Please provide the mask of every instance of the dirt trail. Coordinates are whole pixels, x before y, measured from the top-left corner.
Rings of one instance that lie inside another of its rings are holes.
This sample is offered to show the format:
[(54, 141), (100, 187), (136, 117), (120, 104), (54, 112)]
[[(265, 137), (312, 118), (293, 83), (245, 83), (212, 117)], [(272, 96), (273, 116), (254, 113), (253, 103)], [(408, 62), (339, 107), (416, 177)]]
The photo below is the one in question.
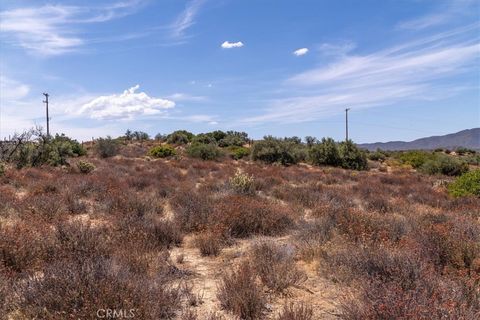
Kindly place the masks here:
[[(195, 273), (190, 279), (192, 286), (192, 292), (202, 298), (202, 302), (194, 308), (198, 315), (199, 320), (204, 318), (213, 311), (224, 315), (226, 319), (236, 319), (230, 314), (222, 310), (217, 297), (217, 286), (222, 274), (242, 259), (246, 254), (250, 245), (257, 240), (253, 239), (239, 240), (235, 245), (223, 249), (221, 254), (217, 257), (205, 257), (201, 256), (198, 249), (194, 248), (192, 243), (193, 237), (187, 236), (182, 247), (174, 248), (170, 251), (172, 260), (176, 263), (177, 257), (183, 255), (185, 261), (177, 266)], [(304, 270), (308, 277), (305, 283), (297, 288), (291, 288), (286, 296), (270, 296), (271, 303), (268, 308), (275, 311), (269, 313), (267, 319), (273, 319), (284, 304), (291, 301), (296, 303), (304, 302), (312, 306), (317, 319), (337, 319), (338, 309), (337, 304), (341, 291), (337, 285), (319, 276), (317, 264), (296, 263), (300, 269)], [(288, 243), (290, 236), (273, 239), (278, 243)]]

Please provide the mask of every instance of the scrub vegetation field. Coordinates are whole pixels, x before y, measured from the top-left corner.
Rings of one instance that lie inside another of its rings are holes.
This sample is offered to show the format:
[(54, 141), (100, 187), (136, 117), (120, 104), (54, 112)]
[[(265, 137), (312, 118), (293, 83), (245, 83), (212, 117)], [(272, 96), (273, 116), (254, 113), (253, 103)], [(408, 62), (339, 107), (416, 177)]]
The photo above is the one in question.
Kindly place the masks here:
[(158, 319), (267, 319), (290, 320), (333, 319), (480, 319), (480, 189), (479, 158), (473, 150), (393, 152), (363, 152), (351, 142), (337, 143), (330, 139), (273, 138), (251, 141), (245, 133), (218, 131), (197, 136), (183, 130), (153, 138), (142, 132), (129, 132), (117, 139), (103, 138), (82, 145), (64, 136), (46, 137), (36, 129), (1, 144), (0, 185), (0, 314), (7, 319), (90, 319), (109, 318)]

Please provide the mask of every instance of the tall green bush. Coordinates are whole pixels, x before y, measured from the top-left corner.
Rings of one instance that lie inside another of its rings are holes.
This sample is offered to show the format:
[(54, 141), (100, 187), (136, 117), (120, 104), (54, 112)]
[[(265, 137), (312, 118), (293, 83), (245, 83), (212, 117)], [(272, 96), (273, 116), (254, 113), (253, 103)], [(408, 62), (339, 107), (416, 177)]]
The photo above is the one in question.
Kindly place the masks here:
[(215, 160), (222, 156), (223, 154), (221, 150), (214, 144), (204, 144), (196, 142), (193, 143), (187, 147), (186, 151), (189, 156), (195, 158), (199, 158), (205, 160)]
[(360, 170), (364, 170), (368, 169), (368, 164), (367, 160), (366, 153), (360, 149), (350, 140), (339, 143), (339, 152), (341, 160), (341, 167), (348, 169)]
[(279, 163), (284, 165), (295, 164), (306, 159), (307, 153), (305, 146), (283, 139), (276, 138), (271, 136), (266, 136), (264, 139), (255, 143), (252, 148), (252, 159), (262, 161), (268, 163)]
[(173, 132), (167, 136), (167, 142), (170, 144), (186, 144), (190, 142), (194, 138), (194, 134), (185, 130), (178, 130)]
[(109, 136), (105, 137), (107, 138), (101, 138), (97, 139), (95, 147), (95, 149), (98, 155), (103, 158), (106, 158), (114, 156), (118, 154), (118, 142), (114, 139), (113, 139)]
[(337, 166), (342, 163), (337, 145), (335, 141), (331, 138), (322, 138), (321, 142), (313, 144), (309, 151), (309, 158), (311, 162), (315, 165), (324, 165)]

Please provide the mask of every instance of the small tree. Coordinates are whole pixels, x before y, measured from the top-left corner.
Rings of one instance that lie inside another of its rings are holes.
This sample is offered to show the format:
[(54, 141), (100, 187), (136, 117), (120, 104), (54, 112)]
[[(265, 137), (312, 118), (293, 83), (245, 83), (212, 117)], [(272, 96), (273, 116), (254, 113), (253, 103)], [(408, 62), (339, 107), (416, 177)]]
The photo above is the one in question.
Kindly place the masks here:
[(97, 139), (96, 144), (96, 151), (99, 156), (103, 158), (111, 157), (117, 155), (118, 153), (118, 145), (117, 141), (113, 139), (109, 136), (105, 137), (107, 138), (101, 138)]
[(324, 165), (337, 166), (342, 163), (339, 153), (337, 145), (332, 138), (322, 138), (322, 141), (313, 145), (309, 150), (309, 157), (311, 162), (316, 165)]
[(367, 158), (365, 152), (361, 150), (350, 140), (339, 143), (339, 152), (341, 160), (341, 164), (343, 168), (349, 169), (360, 170), (364, 170), (368, 169), (368, 165)]

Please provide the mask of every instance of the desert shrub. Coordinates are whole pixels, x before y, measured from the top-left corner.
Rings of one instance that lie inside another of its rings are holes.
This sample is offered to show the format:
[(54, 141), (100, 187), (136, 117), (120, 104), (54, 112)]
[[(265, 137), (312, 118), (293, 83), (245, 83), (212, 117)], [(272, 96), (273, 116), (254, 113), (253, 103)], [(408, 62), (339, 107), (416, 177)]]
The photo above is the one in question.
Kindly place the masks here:
[(100, 138), (96, 140), (95, 148), (96, 152), (100, 157), (105, 158), (111, 157), (117, 155), (118, 153), (118, 144), (116, 140), (111, 138), (112, 137), (108, 136), (105, 138)]
[(306, 280), (306, 275), (296, 267), (294, 259), (295, 251), (293, 246), (281, 246), (277, 245), (271, 241), (263, 241), (253, 245), (250, 255), (252, 267), (262, 281), (262, 283), (275, 293), (282, 293), (291, 286), (295, 286), (300, 284)]
[(441, 280), (428, 275), (419, 279), (414, 287), (405, 289), (400, 284), (392, 282), (386, 283), (379, 281), (370, 281), (361, 285), (360, 295), (348, 298), (342, 302), (340, 318), (347, 320), (370, 319), (477, 319), (480, 311), (478, 292), (472, 300), (466, 291), (465, 286), (458, 282)]
[(81, 173), (87, 174), (91, 172), (95, 169), (95, 167), (92, 163), (85, 161), (80, 161), (77, 163), (77, 167)]
[(166, 141), (167, 137), (167, 135), (161, 133), (157, 133), (154, 138), (157, 141), (162, 142)]
[(472, 195), (476, 196), (480, 196), (480, 168), (463, 174), (459, 177), (452, 183), (448, 187), (449, 192), (452, 196), (457, 197)]
[(176, 192), (170, 203), (175, 213), (175, 220), (181, 227), (185, 232), (200, 231), (204, 229), (209, 225), (210, 219), (213, 209), (212, 201), (206, 194), (181, 190), (183, 191)]
[(375, 161), (379, 161), (383, 162), (387, 158), (385, 154), (379, 150), (377, 150), (377, 151), (369, 153), (368, 154), (367, 156), (369, 160)]
[(229, 179), (229, 184), (232, 189), (236, 192), (242, 194), (251, 194), (255, 193), (255, 182), (254, 177), (247, 174), (243, 173), (239, 170), (237, 170), (234, 176)]
[(341, 142), (339, 145), (339, 152), (341, 160), (341, 167), (348, 169), (360, 170), (364, 170), (368, 169), (367, 158), (365, 152), (360, 149), (350, 140), (349, 141)]
[(178, 145), (190, 143), (189, 142), (193, 140), (194, 134), (185, 130), (178, 130), (173, 132), (167, 136), (167, 142), (170, 144), (178, 144)]
[(217, 141), (216, 140), (212, 135), (203, 133), (199, 133), (201, 134), (197, 134), (192, 140), (193, 143), (208, 144), (216, 144)]
[(222, 152), (216, 145), (212, 144), (192, 143), (192, 144), (188, 146), (186, 151), (189, 156), (195, 158), (199, 158), (203, 160), (215, 160), (222, 156)]
[(419, 169), (422, 172), (432, 175), (438, 174), (442, 174), (452, 176), (457, 176), (462, 174), (468, 171), (468, 165), (462, 161), (445, 155), (437, 154), (433, 158), (426, 161), (423, 164)]
[(224, 137), (219, 140), (217, 140), (220, 147), (236, 146), (240, 147), (242, 146), (248, 142), (248, 134), (244, 132), (231, 131), (227, 131)]
[(312, 163), (316, 165), (324, 165), (337, 166), (341, 164), (341, 161), (337, 145), (332, 138), (322, 138), (322, 141), (313, 145), (309, 150), (309, 158)]
[(335, 231), (336, 223), (334, 219), (327, 215), (326, 215), (309, 222), (304, 222), (299, 226), (298, 230), (295, 234), (295, 238), (299, 250), (299, 254), (302, 259), (306, 261), (311, 261), (320, 255), (322, 245), (331, 240)]
[(158, 158), (163, 158), (172, 156), (176, 154), (176, 152), (174, 148), (172, 146), (168, 145), (159, 145), (161, 146), (156, 146), (150, 149), (148, 153), (151, 156)]
[(256, 284), (255, 277), (255, 272), (249, 264), (248, 262), (243, 262), (237, 269), (226, 273), (223, 276), (220, 283), (217, 296), (222, 307), (242, 319), (254, 320), (255, 319), (262, 319), (266, 310), (266, 299), (261, 287)]
[(48, 231), (47, 227), (41, 223), (37, 222), (35, 226), (20, 224), (0, 226), (0, 271), (5, 270), (9, 272), (20, 273), (36, 270), (45, 263), (52, 260), (55, 252), (55, 248), (56, 244), (55, 239)]
[(314, 320), (313, 308), (310, 306), (303, 303), (293, 304), (295, 303), (289, 303), (285, 304), (282, 310), (279, 315), (274, 319), (279, 320)]
[(56, 319), (60, 314), (62, 318), (89, 319), (95, 318), (99, 308), (115, 308), (125, 310), (134, 310), (135, 317), (143, 319), (165, 319), (173, 317), (175, 313), (181, 306), (181, 296), (179, 290), (169, 285), (168, 281), (172, 278), (166, 274), (158, 274), (149, 279), (146, 275), (133, 272), (124, 266), (116, 264), (113, 260), (100, 257), (95, 257), (82, 260), (58, 261), (46, 266), (41, 277), (31, 276), (14, 288), (19, 298), (19, 307), (22, 311), (22, 315), (29, 318)]
[(250, 149), (244, 147), (238, 146), (232, 146), (228, 148), (228, 150), (230, 153), (230, 155), (233, 159), (238, 160), (249, 156), (250, 154)]
[(3, 176), (4, 175), (6, 170), (5, 165), (3, 162), (0, 162), (0, 176)]
[(267, 200), (237, 195), (232, 195), (219, 202), (215, 209), (215, 221), (228, 232), (230, 236), (234, 237), (243, 238), (253, 235), (275, 235), (282, 234), (285, 230), (293, 225), (293, 221), (291, 211), (280, 205), (271, 203)]
[(305, 147), (292, 141), (288, 141), (270, 136), (266, 136), (264, 139), (255, 143), (252, 148), (252, 159), (262, 161), (268, 163), (279, 163), (283, 165), (295, 164), (306, 159), (306, 151)]
[(202, 256), (218, 256), (221, 250), (223, 243), (223, 239), (221, 235), (213, 231), (207, 231), (209, 232), (204, 232), (195, 237), (194, 244), (199, 250)]
[(477, 151), (468, 148), (462, 147), (458, 147), (455, 151), (457, 154), (461, 156), (467, 154), (475, 154), (476, 152)]

